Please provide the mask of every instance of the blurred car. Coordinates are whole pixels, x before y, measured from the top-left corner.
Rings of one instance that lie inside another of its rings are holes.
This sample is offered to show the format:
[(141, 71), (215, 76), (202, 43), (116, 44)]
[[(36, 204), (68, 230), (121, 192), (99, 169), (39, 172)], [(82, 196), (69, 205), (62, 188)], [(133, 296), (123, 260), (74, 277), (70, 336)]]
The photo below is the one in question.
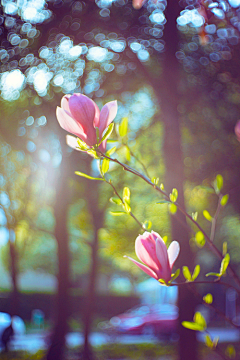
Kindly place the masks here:
[(145, 305), (133, 308), (124, 313), (117, 316), (112, 317), (110, 321), (106, 321), (99, 324), (99, 328), (107, 333), (130, 334), (157, 335), (156, 336), (166, 335), (169, 336), (177, 332), (178, 312), (178, 307), (174, 305), (168, 304), (160, 304), (149, 306)]

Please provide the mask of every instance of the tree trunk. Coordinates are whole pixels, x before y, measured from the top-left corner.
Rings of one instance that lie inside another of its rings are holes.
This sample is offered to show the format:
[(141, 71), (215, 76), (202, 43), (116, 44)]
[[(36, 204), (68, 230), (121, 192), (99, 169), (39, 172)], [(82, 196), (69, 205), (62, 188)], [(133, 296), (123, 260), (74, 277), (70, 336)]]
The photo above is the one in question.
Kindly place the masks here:
[[(88, 190), (87, 193), (88, 206), (90, 214), (92, 218), (92, 222), (93, 238), (91, 245), (91, 267), (90, 271), (88, 293), (87, 292), (86, 302), (84, 322), (84, 346), (82, 354), (84, 360), (90, 360), (94, 358), (89, 342), (89, 337), (91, 329), (91, 325), (93, 316), (94, 307), (96, 296), (96, 282), (97, 278), (99, 261), (98, 256), (98, 246), (99, 248), (98, 233), (99, 229), (103, 226), (103, 219), (104, 211), (99, 210), (98, 205), (99, 186), (99, 182), (95, 181), (94, 186), (89, 186), (91, 185), (90, 181), (86, 181), (86, 186)], [(91, 173), (90, 166), (90, 159), (86, 159), (88, 160), (88, 173)]]
[[(184, 194), (183, 190), (184, 178), (184, 170), (181, 146), (181, 137), (179, 121), (179, 116), (177, 108), (179, 103), (179, 94), (178, 90), (180, 77), (179, 64), (175, 55), (178, 50), (178, 33), (176, 20), (180, 13), (180, 8), (178, 4), (175, 0), (169, 0), (165, 14), (167, 20), (164, 31), (165, 49), (163, 68), (160, 86), (164, 88), (161, 89), (161, 108), (165, 127), (164, 144), (164, 154), (166, 170), (165, 180), (166, 184), (166, 188), (169, 193), (176, 187), (178, 191), (178, 201), (184, 209)], [(195, 301), (193, 294), (184, 286), (179, 288), (179, 332), (180, 336), (179, 347), (179, 359), (184, 360), (188, 359), (197, 360), (197, 349), (196, 332), (183, 328), (181, 322), (185, 320), (192, 321), (194, 313)], [(189, 243), (189, 235), (185, 216), (179, 210), (175, 216), (171, 216), (172, 234), (172, 239), (180, 242), (180, 255), (177, 264), (180, 268), (184, 265), (188, 265), (190, 269), (193, 269), (194, 262)], [(164, 92), (164, 97), (163, 99), (162, 92)]]
[(67, 180), (68, 180), (68, 165), (69, 161), (64, 152), (65, 146), (65, 136), (62, 142), (63, 159), (59, 170), (60, 174), (56, 182), (57, 183), (55, 209), (54, 207), (56, 223), (55, 230), (55, 235), (58, 247), (58, 290), (56, 306), (56, 322), (51, 344), (47, 356), (47, 360), (60, 360), (63, 358), (63, 354), (65, 343), (65, 335), (67, 331), (67, 322), (69, 301), (68, 297), (69, 279), (69, 251), (68, 244), (67, 221), (67, 213), (69, 202), (69, 192)]
[(11, 229), (9, 229), (9, 245), (10, 261), (11, 267), (10, 267), (12, 283), (13, 288), (10, 297), (10, 316), (19, 315), (19, 293), (17, 279), (18, 272), (17, 259), (17, 254), (15, 242), (14, 236), (15, 237), (14, 231)]

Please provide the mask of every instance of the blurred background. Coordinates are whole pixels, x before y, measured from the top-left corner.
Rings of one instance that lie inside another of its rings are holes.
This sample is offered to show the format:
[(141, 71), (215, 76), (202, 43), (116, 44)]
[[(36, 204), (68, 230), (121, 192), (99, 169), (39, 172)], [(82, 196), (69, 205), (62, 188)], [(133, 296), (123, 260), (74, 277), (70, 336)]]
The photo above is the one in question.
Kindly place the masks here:
[[(66, 145), (66, 133), (58, 124), (55, 113), (64, 94), (83, 93), (93, 99), (100, 108), (108, 101), (118, 100), (118, 112), (115, 123), (128, 119), (128, 134), (121, 137), (117, 126), (107, 147), (117, 146), (117, 158), (164, 184), (168, 192), (177, 187), (180, 202), (189, 214), (198, 212), (198, 220), (208, 234), (219, 202), (212, 185), (216, 175), (221, 174), (224, 180), (222, 194), (229, 194), (229, 203), (219, 212), (214, 242), (221, 252), (223, 243), (227, 242), (233, 268), (240, 275), (239, 261), (240, 205), (240, 145), (233, 130), (239, 118), (240, 89), (239, 42), (240, 16), (238, 0), (205, 1), (189, 0), (150, 0), (143, 2), (140, 9), (129, 0), (74, 1), (70, 0), (2, 0), (0, 20), (0, 105), (1, 109), (0, 126), (0, 270), (0, 325), (2, 330), (13, 327), (15, 334), (6, 341), (2, 338), (2, 358), (17, 359), (110, 359), (218, 359), (202, 346), (203, 336), (182, 328), (179, 323), (184, 320), (192, 321), (194, 311), (200, 308), (215, 336), (219, 334), (224, 352), (229, 344), (239, 340), (239, 331), (228, 327), (223, 317), (201, 304), (202, 296), (211, 291), (214, 307), (239, 324), (239, 298), (236, 291), (220, 285), (200, 285), (196, 288), (201, 296), (196, 300), (188, 289), (166, 288), (147, 276), (122, 256), (127, 255), (135, 258), (134, 243), (142, 228), (128, 215), (113, 216), (122, 208), (108, 200), (114, 195), (111, 187), (104, 183), (78, 177), (74, 172), (81, 171), (95, 177), (99, 176), (98, 161), (85, 154), (73, 150)], [(219, 270), (220, 262), (209, 250), (193, 226), (166, 204), (159, 204), (159, 196), (141, 180), (112, 163), (107, 175), (121, 195), (125, 185), (131, 189), (131, 209), (139, 221), (160, 234), (168, 244), (173, 240), (180, 241), (181, 253), (175, 269), (187, 264), (192, 272), (196, 263), (201, 265), (199, 280), (206, 280), (205, 273)], [(232, 279), (226, 277), (224, 281), (234, 285)], [(203, 217), (203, 210), (209, 211), (209, 216)]]

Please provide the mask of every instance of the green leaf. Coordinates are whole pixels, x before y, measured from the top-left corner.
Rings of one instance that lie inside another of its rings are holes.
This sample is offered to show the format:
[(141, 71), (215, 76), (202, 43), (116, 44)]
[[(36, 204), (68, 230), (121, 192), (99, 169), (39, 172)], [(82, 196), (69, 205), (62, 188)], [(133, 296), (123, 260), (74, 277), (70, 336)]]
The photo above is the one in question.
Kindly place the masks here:
[(215, 182), (213, 183), (216, 194), (219, 194), (223, 186), (223, 179), (222, 175), (219, 174), (215, 177), (217, 178), (213, 181)]
[(87, 153), (91, 155), (96, 159), (99, 159), (100, 158), (95, 150), (91, 149), (86, 151), (88, 152)]
[(173, 203), (177, 201), (178, 195), (178, 191), (175, 187), (172, 191), (172, 192), (169, 196), (170, 199)]
[(164, 191), (164, 184), (162, 183), (161, 182), (160, 186), (159, 186), (162, 191)]
[(103, 135), (103, 136), (100, 141), (98, 145), (99, 145), (110, 136), (114, 128), (114, 123), (112, 122), (107, 128)]
[(206, 334), (208, 335), (205, 335), (205, 342), (206, 346), (210, 348), (211, 350), (213, 347), (213, 343), (211, 338), (210, 335)]
[(188, 281), (192, 281), (192, 277), (188, 267), (187, 266), (183, 266), (182, 269), (183, 274), (186, 280)]
[(192, 219), (195, 221), (197, 221), (198, 216), (198, 212), (194, 212), (196, 213), (192, 213)]
[(164, 285), (168, 286), (165, 280), (163, 279), (158, 279), (159, 282), (163, 285)]
[(152, 226), (152, 222), (150, 220), (146, 220), (143, 225), (146, 230), (150, 230)]
[(205, 244), (205, 239), (204, 234), (200, 231), (198, 231), (195, 236), (195, 240), (199, 248), (200, 246), (200, 248), (203, 247)]
[(101, 181), (105, 181), (105, 179), (92, 177), (88, 175), (78, 171), (76, 171), (75, 174), (79, 176), (84, 177), (88, 179)]
[(166, 245), (168, 238), (166, 235), (162, 237), (163, 240)]
[(177, 278), (180, 274), (180, 269), (177, 269), (175, 273), (171, 274), (171, 278), (169, 282), (170, 283), (171, 283), (175, 280), (177, 279)]
[(120, 216), (126, 214), (126, 212), (122, 211), (110, 211), (109, 213), (114, 216)]
[(211, 272), (209, 273), (208, 273), (204, 276), (208, 277), (211, 276), (215, 276), (220, 277), (221, 276), (220, 273)]
[(221, 206), (225, 206), (227, 204), (229, 197), (229, 195), (227, 194), (222, 197), (220, 202)]
[(155, 184), (156, 186), (159, 182), (159, 178), (153, 177), (152, 176), (151, 182)]
[(116, 150), (117, 148), (115, 145), (114, 147), (110, 149), (106, 152), (106, 156), (110, 157)]
[(97, 127), (95, 128), (96, 130), (97, 144), (99, 144), (100, 137), (99, 136), (99, 128)]
[(200, 272), (200, 265), (196, 265), (193, 272), (192, 277), (192, 281), (194, 281), (198, 276)]
[(236, 351), (234, 346), (232, 345), (228, 345), (225, 352), (226, 356), (230, 359), (235, 359), (236, 355)]
[(206, 321), (204, 317), (200, 312), (196, 312), (194, 316), (194, 319), (193, 319), (195, 323), (202, 327), (203, 330), (202, 331), (206, 329), (207, 327)]
[(223, 245), (222, 255), (225, 256), (227, 252), (227, 242), (224, 242)]
[(209, 293), (207, 294), (203, 297), (204, 302), (208, 304), (212, 304), (213, 300), (213, 298), (212, 294)]
[(131, 159), (131, 155), (130, 150), (128, 146), (126, 146), (125, 149), (125, 156), (127, 161), (130, 161)]
[(109, 164), (110, 160), (106, 158), (104, 158), (101, 165), (101, 172), (103, 176), (109, 169)]
[(199, 331), (203, 331), (202, 325), (201, 327), (199, 324), (198, 324), (194, 322), (183, 321), (182, 324), (182, 326), (191, 330)]
[(225, 274), (230, 261), (230, 256), (227, 252), (221, 263), (220, 272), (220, 276), (221, 276)]
[(123, 197), (124, 205), (123, 205), (127, 213), (130, 213), (131, 212), (130, 201), (130, 189), (128, 187), (124, 187), (123, 192)]
[(111, 197), (109, 200), (111, 202), (118, 205), (122, 205), (122, 201), (118, 198)]
[(82, 140), (79, 138), (77, 138), (77, 142), (79, 146), (80, 149), (84, 151), (85, 151), (89, 149), (88, 145)]
[(212, 221), (212, 217), (208, 211), (207, 210), (203, 210), (203, 215), (207, 220), (211, 222)]
[(168, 205), (170, 213), (174, 215), (177, 211), (177, 206), (173, 203), (171, 203)]
[(119, 125), (118, 131), (120, 136), (123, 137), (127, 135), (128, 127), (128, 118), (126, 117), (124, 117)]

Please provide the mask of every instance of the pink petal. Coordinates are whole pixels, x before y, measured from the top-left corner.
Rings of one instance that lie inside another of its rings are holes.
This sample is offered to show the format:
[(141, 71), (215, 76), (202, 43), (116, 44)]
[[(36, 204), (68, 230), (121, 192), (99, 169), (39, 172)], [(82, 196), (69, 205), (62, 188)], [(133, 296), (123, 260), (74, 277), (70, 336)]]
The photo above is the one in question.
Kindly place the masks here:
[(96, 108), (95, 104), (91, 99), (84, 95), (80, 94), (73, 94), (69, 99), (69, 108), (72, 116), (82, 127), (84, 131), (88, 138), (89, 144), (92, 145), (96, 144), (96, 131), (94, 127), (94, 123)]
[(236, 124), (234, 129), (235, 131), (236, 136), (237, 138), (239, 142), (240, 140), (240, 119)]
[(71, 113), (69, 107), (69, 99), (71, 95), (68, 94), (64, 96), (63, 97), (61, 101), (61, 108), (62, 108), (71, 115)]
[(76, 150), (81, 151), (79, 148), (78, 141), (77, 143), (77, 138), (73, 136), (69, 135), (67, 135), (66, 138), (66, 142), (68, 146)]
[(162, 267), (161, 277), (166, 281), (169, 281), (171, 277), (171, 271), (168, 258), (167, 248), (164, 242), (161, 237), (156, 239), (156, 251), (157, 257)]
[(178, 242), (177, 241), (173, 241), (170, 245), (167, 251), (168, 252), (168, 256), (171, 270), (178, 256), (180, 251), (180, 247)]
[(140, 9), (142, 7), (146, 0), (133, 0), (132, 3), (133, 7), (136, 9)]
[(56, 113), (57, 119), (61, 127), (65, 130), (77, 136), (87, 143), (87, 140), (86, 135), (83, 130), (80, 124), (77, 122), (68, 114), (61, 108), (57, 107)]
[(139, 235), (136, 240), (135, 243), (135, 250), (136, 254), (139, 259), (140, 260), (150, 268), (157, 274), (159, 270), (160, 268), (161, 270), (161, 265), (158, 260), (156, 253), (156, 243), (151, 233), (147, 232), (146, 231), (143, 235)]
[(95, 112), (94, 123), (93, 123), (95, 128), (98, 127), (99, 129), (100, 119), (100, 111), (96, 103), (94, 103), (95, 107)]
[(142, 270), (150, 276), (158, 280), (157, 274), (152, 270), (146, 266), (131, 258), (132, 257), (124, 256), (125, 257), (132, 261), (134, 263)]
[(100, 115), (100, 121), (99, 126), (100, 134), (101, 136), (103, 132), (113, 120), (116, 116), (117, 112), (117, 101), (115, 100), (116, 101), (112, 101), (105, 104), (101, 110)]

